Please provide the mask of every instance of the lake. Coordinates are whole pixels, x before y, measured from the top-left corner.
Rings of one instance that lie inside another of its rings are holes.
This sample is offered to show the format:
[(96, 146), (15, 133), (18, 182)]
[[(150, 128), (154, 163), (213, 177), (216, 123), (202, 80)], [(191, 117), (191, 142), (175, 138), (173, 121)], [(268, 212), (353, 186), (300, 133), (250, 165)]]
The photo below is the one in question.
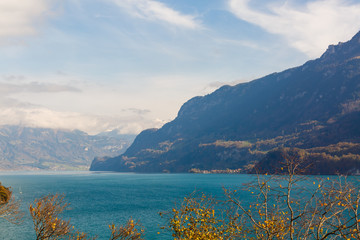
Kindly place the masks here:
[(71, 223), (80, 231), (87, 232), (91, 236), (98, 236), (98, 239), (109, 239), (110, 233), (108, 224), (123, 224), (131, 217), (135, 220), (140, 220), (145, 229), (145, 239), (171, 239), (168, 232), (159, 228), (165, 224), (165, 220), (159, 216), (159, 212), (171, 210), (175, 203), (179, 203), (186, 196), (196, 190), (214, 196), (223, 197), (222, 187), (235, 188), (250, 181), (255, 177), (251, 175), (207, 174), (143, 174), (121, 173), (73, 172), (0, 172), (0, 181), (6, 186), (11, 186), (16, 198), (21, 200), (22, 208), (26, 212), (24, 222), (20, 225), (10, 224), (0, 218), (0, 239), (13, 240), (31, 240), (36, 238), (28, 209), (29, 205), (35, 199), (51, 193), (66, 194), (66, 200), (71, 204), (70, 209), (65, 212), (64, 219), (71, 218)]

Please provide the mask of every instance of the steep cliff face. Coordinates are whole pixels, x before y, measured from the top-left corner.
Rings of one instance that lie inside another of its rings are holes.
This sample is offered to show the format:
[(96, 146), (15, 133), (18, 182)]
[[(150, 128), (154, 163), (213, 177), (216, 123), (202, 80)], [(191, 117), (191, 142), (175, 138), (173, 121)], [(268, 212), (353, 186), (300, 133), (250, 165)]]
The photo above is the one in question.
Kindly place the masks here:
[[(138, 135), (131, 147), (120, 157), (92, 161), (91, 170), (141, 171), (150, 172), (159, 172), (163, 171), (178, 172), (187, 171), (192, 168), (215, 169), (240, 168), (250, 164), (259, 157), (259, 151), (265, 151), (277, 144), (292, 146), (320, 145), (335, 143), (336, 139), (358, 141), (360, 136), (359, 132), (342, 129), (347, 135), (334, 136), (326, 133), (334, 133), (337, 121), (343, 121), (346, 116), (360, 111), (360, 32), (349, 41), (333, 46), (329, 46), (328, 50), (318, 59), (310, 61), (301, 66), (286, 70), (280, 73), (274, 73), (253, 81), (232, 86), (223, 86), (211, 94), (191, 99), (182, 106), (176, 118), (159, 129), (147, 130)], [(356, 124), (356, 118), (349, 117), (346, 128), (352, 129)], [(238, 143), (248, 141), (250, 145), (243, 146), (228, 144), (234, 141)], [(272, 144), (264, 146), (261, 141), (275, 139)], [(219, 141), (225, 143), (219, 145)]]

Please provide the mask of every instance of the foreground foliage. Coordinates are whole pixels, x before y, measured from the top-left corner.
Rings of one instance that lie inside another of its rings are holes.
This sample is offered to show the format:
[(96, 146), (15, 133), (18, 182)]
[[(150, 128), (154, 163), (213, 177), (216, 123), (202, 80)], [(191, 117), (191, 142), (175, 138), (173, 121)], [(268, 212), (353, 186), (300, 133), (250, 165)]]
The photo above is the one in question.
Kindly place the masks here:
[(116, 227), (114, 224), (108, 226), (111, 232), (110, 240), (143, 240), (143, 234), (144, 230), (140, 224), (132, 219), (130, 219), (125, 225)]
[(230, 238), (238, 235), (241, 231), (241, 226), (236, 223), (237, 218), (232, 216), (227, 212), (224, 212), (222, 207), (218, 206), (219, 203), (212, 198), (205, 195), (197, 196), (195, 193), (185, 198), (179, 208), (173, 208), (171, 212), (168, 213), (169, 217), (167, 227), (171, 230), (173, 238), (178, 240), (183, 239), (217, 239), (221, 240)]
[[(70, 224), (70, 220), (64, 220), (61, 218), (61, 214), (69, 205), (64, 199), (63, 195), (55, 194), (57, 195), (48, 195), (39, 199), (36, 199), (33, 204), (30, 205), (29, 209), (34, 225), (34, 229), (36, 233), (36, 239), (39, 240), (62, 239), (77, 240), (85, 240), (96, 239), (96, 237), (88, 237), (88, 234), (83, 232), (75, 231), (75, 227)], [(142, 240), (143, 229), (138, 230), (137, 228), (139, 224), (130, 219), (126, 225), (117, 227), (113, 224), (109, 226), (111, 233), (110, 240)]]
[(323, 239), (360, 239), (359, 225), (360, 221), (359, 214), (359, 209), (360, 195), (359, 188), (345, 177), (340, 177), (333, 179), (329, 178), (311, 182), (305, 177), (300, 175), (304, 169), (304, 164), (293, 156), (287, 154), (280, 170), (284, 175), (270, 176), (264, 175), (258, 176), (256, 181), (247, 185), (245, 190), (252, 195), (251, 199), (254, 204), (246, 205), (241, 200), (241, 195), (245, 193), (227, 190), (224, 192), (228, 198), (228, 203), (234, 205), (242, 216), (242, 220), (241, 224), (247, 235), (246, 239), (314, 239), (318, 240)]
[(22, 221), (23, 213), (19, 210), (20, 204), (18, 201), (16, 201), (12, 194), (12, 193), (11, 189), (4, 186), (0, 183), (0, 218), (2, 218), (12, 223), (17, 224), (21, 222)]
[(53, 239), (58, 239), (64, 236), (69, 235), (72, 229), (69, 221), (62, 220), (59, 215), (63, 212), (68, 205), (64, 200), (64, 196), (59, 195), (49, 195), (39, 199), (36, 199), (33, 204), (31, 204), (29, 208), (30, 212), (34, 225), (34, 229), (36, 233), (36, 240)]
[[(300, 240), (314, 239), (318, 240), (327, 239), (360, 239), (360, 218), (359, 214), (360, 192), (355, 182), (341, 176), (321, 179), (312, 182), (302, 174), (310, 166), (296, 158), (296, 155), (283, 155), (284, 160), (279, 167), (279, 175), (258, 175), (255, 181), (248, 184), (239, 189), (224, 189), (227, 200), (220, 203), (206, 196), (198, 197), (192, 195), (184, 199), (181, 205), (173, 209), (169, 219), (167, 229), (172, 232), (174, 239), (264, 239), (268, 240), (283, 239), (296, 239)], [(215, 214), (216, 209), (227, 209), (224, 214), (219, 216)]]

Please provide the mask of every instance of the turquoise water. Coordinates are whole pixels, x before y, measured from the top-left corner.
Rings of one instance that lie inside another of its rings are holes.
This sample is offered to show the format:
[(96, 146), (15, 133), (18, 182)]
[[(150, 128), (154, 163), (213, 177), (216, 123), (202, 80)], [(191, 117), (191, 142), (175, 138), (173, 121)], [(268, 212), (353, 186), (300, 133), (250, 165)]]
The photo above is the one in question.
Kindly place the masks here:
[(64, 219), (71, 218), (71, 222), (76, 228), (93, 236), (97, 235), (99, 239), (109, 239), (108, 225), (112, 223), (119, 224), (124, 223), (131, 217), (135, 220), (139, 219), (145, 228), (146, 239), (171, 239), (168, 232), (159, 228), (165, 224), (165, 220), (160, 217), (158, 213), (170, 210), (174, 205), (195, 190), (219, 197), (223, 197), (222, 187), (235, 188), (250, 181), (254, 177), (250, 175), (202, 174), (143, 174), (121, 173), (58, 172), (24, 173), (18, 172), (16, 173), (0, 173), (0, 181), (6, 186), (11, 186), (16, 198), (21, 200), (23, 210), (26, 211), (25, 220), (21, 225), (13, 225), (0, 218), (0, 239), (9, 240), (28, 240), (35, 239), (32, 222), (28, 210), (28, 206), (35, 199), (50, 193), (60, 193), (66, 195), (66, 200), (71, 204), (70, 208), (64, 215)]

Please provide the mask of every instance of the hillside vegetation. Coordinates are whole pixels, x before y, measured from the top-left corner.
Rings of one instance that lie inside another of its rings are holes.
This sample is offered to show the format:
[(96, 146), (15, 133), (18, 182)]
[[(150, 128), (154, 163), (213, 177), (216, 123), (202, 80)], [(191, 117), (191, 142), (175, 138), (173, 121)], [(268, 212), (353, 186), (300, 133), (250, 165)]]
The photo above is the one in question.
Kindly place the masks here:
[[(114, 158), (97, 158), (93, 162), (90, 170), (106, 170), (145, 172), (187, 172), (191, 169), (209, 170), (230, 169), (243, 169), (250, 172), (251, 167), (266, 157), (267, 152), (284, 147), (297, 148), (309, 152), (316, 162), (324, 161), (335, 165), (328, 168), (335, 168), (337, 161), (345, 161), (353, 167), (346, 168), (346, 173), (351, 172), (356, 173), (359, 169), (357, 163), (358, 152), (344, 152), (340, 155), (331, 155), (333, 159), (330, 163), (328, 154), (323, 155), (319, 149), (331, 148), (334, 144), (351, 143), (360, 143), (360, 32), (349, 41), (329, 46), (328, 50), (318, 59), (308, 61), (304, 65), (266, 76), (247, 83), (242, 83), (235, 86), (224, 86), (208, 95), (191, 99), (182, 106), (176, 118), (159, 129), (148, 129), (139, 134), (133, 143), (124, 154)], [(311, 173), (334, 173), (335, 171), (318, 169)]]

